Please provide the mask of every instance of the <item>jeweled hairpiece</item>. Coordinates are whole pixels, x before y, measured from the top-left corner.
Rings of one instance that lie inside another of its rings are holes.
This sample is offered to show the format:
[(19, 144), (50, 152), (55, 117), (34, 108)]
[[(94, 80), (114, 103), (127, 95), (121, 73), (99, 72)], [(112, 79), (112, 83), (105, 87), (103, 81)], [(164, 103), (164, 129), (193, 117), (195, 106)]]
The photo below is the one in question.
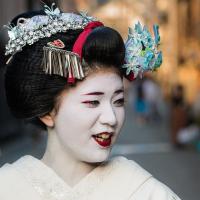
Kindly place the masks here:
[(24, 46), (33, 44), (42, 38), (50, 37), (54, 34), (58, 33), (59, 32), (65, 32), (70, 29), (74, 30), (77, 29), (83, 29), (89, 22), (93, 21), (97, 21), (98, 20), (86, 14), (87, 13), (80, 12), (80, 15), (72, 13), (61, 13), (61, 12), (58, 7), (54, 9), (55, 4), (53, 3), (51, 7), (51, 8), (46, 5), (45, 6), (45, 10), (46, 15), (38, 15), (31, 18), (25, 19), (27, 18), (19, 18), (16, 26), (12, 26), (11, 24), (7, 26), (8, 30), (9, 40), (7, 45), (6, 46), (6, 50), (5, 55), (13, 55), (17, 52), (21, 51)]
[(142, 27), (142, 25), (138, 22), (139, 23), (135, 24), (134, 28), (129, 28), (128, 38), (125, 44), (126, 50), (125, 59), (125, 63), (122, 68), (127, 68), (126, 71), (126, 76), (127, 76), (131, 73), (133, 73), (135, 79), (138, 75), (141, 76), (146, 71), (153, 71), (157, 68), (162, 64), (162, 52), (157, 50), (160, 42), (159, 29), (158, 25), (154, 25), (153, 27), (154, 35), (154, 39), (151, 35), (146, 26)]
[(46, 74), (53, 74), (62, 76), (67, 78), (67, 82), (70, 83), (74, 83), (76, 79), (80, 80), (84, 78), (84, 75), (79, 55), (73, 52), (64, 50), (60, 47), (63, 45), (62, 41), (58, 40), (56, 40), (56, 41), (48, 43), (48, 47), (43, 47), (44, 52), (44, 56), (42, 65), (44, 70)]

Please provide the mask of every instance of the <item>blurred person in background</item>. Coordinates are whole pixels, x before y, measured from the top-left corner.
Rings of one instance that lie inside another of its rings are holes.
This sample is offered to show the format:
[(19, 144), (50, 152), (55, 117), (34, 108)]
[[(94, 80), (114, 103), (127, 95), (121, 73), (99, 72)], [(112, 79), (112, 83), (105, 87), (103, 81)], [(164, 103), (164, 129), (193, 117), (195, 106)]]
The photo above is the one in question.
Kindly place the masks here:
[(152, 77), (148, 76), (145, 77), (143, 84), (144, 98), (148, 107), (148, 120), (151, 121), (156, 122), (160, 122), (161, 118), (160, 108), (162, 101), (162, 96), (161, 89), (154, 79)]
[(178, 132), (177, 139), (179, 143), (187, 147), (188, 146), (194, 146), (199, 152), (200, 150), (200, 93), (198, 93), (193, 103), (190, 107), (188, 114), (187, 126), (183, 128), (181, 128)]
[[(53, 4), (52, 7), (45, 6), (45, 10), (41, 11), (24, 13), (13, 19), (9, 32), (10, 41), (6, 47), (6, 54), (11, 55), (6, 67), (5, 82), (7, 100), (12, 113), (17, 117), (31, 122), (39, 126), (48, 132), (48, 137), (46, 150), (41, 160), (28, 155), (23, 157), (11, 164), (5, 164), (0, 170), (0, 200), (35, 200), (54, 199), (58, 200), (83, 199), (91, 200), (110, 199), (120, 200), (124, 199), (151, 200), (179, 200), (179, 197), (136, 163), (121, 156), (109, 158), (110, 152), (118, 137), (124, 121), (124, 96), (123, 77), (133, 81), (136, 73), (129, 62), (133, 56), (139, 58), (147, 64), (145, 55), (151, 54), (150, 64), (154, 63), (149, 69), (153, 70), (161, 65), (160, 55), (157, 49), (158, 42), (153, 42), (154, 48), (150, 51), (145, 39), (150, 37), (148, 32), (141, 32), (142, 28), (138, 24), (133, 31), (143, 35), (142, 39), (136, 35), (134, 39), (128, 40), (125, 47), (122, 37), (116, 30), (105, 26), (94, 18), (84, 14), (62, 13)], [(142, 58), (136, 54), (132, 55), (127, 49), (136, 48), (135, 40), (142, 53)], [(141, 72), (148, 68), (141, 61)], [(154, 37), (159, 37), (157, 31)]]
[(139, 79), (135, 85), (134, 84), (134, 89), (135, 97), (133, 101), (134, 110), (135, 116), (136, 114), (136, 119), (138, 123), (142, 124), (147, 122), (149, 114), (149, 105), (147, 101), (146, 100), (145, 96), (144, 83), (143, 79), (140, 80)]
[(181, 84), (177, 84), (172, 88), (171, 99), (171, 115), (170, 119), (171, 129), (171, 138), (172, 144), (176, 147), (180, 147), (182, 146), (180, 142), (178, 140), (178, 135), (179, 131), (186, 127), (188, 122), (188, 106), (185, 101), (185, 97), (184, 90), (183, 86)]
[(149, 76), (146, 76), (142, 79), (135, 82), (132, 89), (132, 96), (134, 97), (129, 100), (132, 101), (134, 113), (135, 113), (137, 122), (142, 124), (144, 123), (157, 122), (159, 123), (162, 117), (161, 113), (162, 99), (162, 94), (161, 89), (154, 79)]
[(192, 113), (194, 117), (196, 123), (200, 126), (200, 91), (199, 91), (194, 101), (192, 108)]
[(194, 137), (196, 147), (199, 152), (200, 152), (200, 89), (197, 95), (193, 104), (192, 110), (193, 112), (192, 111), (194, 118), (195, 124), (198, 131), (198, 132), (195, 136), (197, 137)]

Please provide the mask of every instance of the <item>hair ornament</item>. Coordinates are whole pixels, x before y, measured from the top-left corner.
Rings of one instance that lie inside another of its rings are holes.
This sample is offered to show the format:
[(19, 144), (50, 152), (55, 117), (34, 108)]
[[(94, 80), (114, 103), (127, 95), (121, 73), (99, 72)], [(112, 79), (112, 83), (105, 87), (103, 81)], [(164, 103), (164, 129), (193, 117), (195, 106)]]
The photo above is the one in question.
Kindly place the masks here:
[(55, 3), (52, 3), (51, 7), (50, 7), (45, 4), (44, 7), (45, 9), (44, 10), (46, 14), (53, 18), (55, 17), (59, 17), (59, 16), (61, 12), (59, 8), (54, 9)]
[[(84, 64), (84, 58), (82, 61), (82, 49), (87, 38), (91, 31), (95, 28), (104, 25), (95, 18), (86, 14), (88, 13), (80, 12), (79, 14), (71, 13), (63, 13), (56, 7), (54, 2), (51, 7), (44, 5), (44, 11), (47, 15), (37, 15), (30, 18), (19, 18), (15, 26), (11, 25), (11, 24), (7, 26), (9, 39), (6, 49), (5, 55), (12, 55), (7, 62), (8, 64), (14, 54), (22, 50), (25, 46), (33, 44), (43, 38), (47, 38), (57, 33), (69, 30), (83, 29), (76, 40), (71, 51), (64, 50), (65, 44), (59, 39), (47, 43), (47, 46), (43, 47), (44, 53), (42, 65), (44, 71), (48, 74), (53, 74), (62, 76), (67, 78), (68, 83), (74, 83), (76, 79), (81, 80), (84, 78), (83, 66)], [(121, 67), (126, 70), (124, 76), (130, 80), (134, 80), (138, 76), (142, 76), (145, 71), (155, 71), (162, 63), (162, 52), (157, 49), (160, 43), (159, 29), (158, 25), (154, 25), (153, 28), (154, 36), (151, 35), (147, 28), (138, 22), (133, 28), (129, 28), (128, 34), (128, 38), (125, 44), (126, 51), (125, 54), (125, 64)]]
[(51, 35), (55, 34), (59, 32), (65, 32), (70, 29), (74, 30), (79, 29), (84, 29), (84, 28), (89, 22), (94, 21), (98, 21), (97, 19), (87, 15), (86, 13), (81, 12), (80, 14), (70, 13), (63, 13), (58, 9), (60, 8), (53, 8), (55, 7), (55, 3), (53, 3), (51, 7), (51, 8), (46, 5), (44, 6), (46, 15), (38, 15), (31, 18), (20, 18), (16, 26), (14, 26), (11, 24), (7, 25), (9, 39), (8, 43), (6, 46), (6, 50), (5, 55), (13, 55), (18, 52), (21, 51), (24, 46), (33, 44), (42, 38), (51, 37)]
[(47, 45), (51, 47), (56, 48), (62, 49), (66, 46), (64, 44), (61, 40), (57, 39), (59, 40), (55, 40), (52, 42), (48, 42)]
[(121, 67), (126, 68), (126, 75), (127, 77), (131, 77), (132, 81), (134, 79), (138, 76), (142, 77), (143, 73), (146, 71), (153, 71), (157, 69), (162, 63), (162, 52), (158, 50), (158, 47), (160, 43), (159, 29), (158, 25), (154, 25), (153, 27), (154, 35), (154, 39), (151, 35), (147, 28), (148, 27), (142, 26), (139, 21), (137, 24), (135, 24), (134, 28), (129, 28), (128, 34), (128, 38), (125, 44), (126, 49), (125, 60), (125, 64)]
[(42, 64), (43, 70), (44, 70), (46, 74), (53, 74), (62, 76), (67, 78), (67, 82), (70, 83), (75, 83), (75, 79), (79, 79), (80, 80), (84, 78), (84, 75), (81, 62), (79, 55), (75, 53), (70, 51), (64, 50), (62, 49), (65, 47), (63, 42), (59, 39), (52, 42), (49, 42), (46, 47), (43, 47), (44, 53), (43, 61)]
[(75, 83), (75, 79), (79, 79), (80, 80), (84, 78), (85, 77), (83, 71), (82, 64), (83, 66), (82, 59), (82, 49), (86, 39), (90, 32), (95, 28), (99, 26), (103, 26), (104, 25), (100, 22), (96, 21), (92, 21), (87, 24), (84, 29), (82, 33), (79, 35), (74, 44), (72, 51), (60, 50), (65, 47), (64, 43), (59, 39), (47, 43), (48, 47), (43, 48), (44, 52), (43, 63), (42, 63), (44, 70), (46, 74), (56, 74), (67, 78), (67, 82), (70, 83)]
[(99, 26), (103, 26), (104, 25), (100, 22), (96, 21), (93, 21), (88, 23), (85, 27), (83, 31), (78, 37), (73, 47), (72, 52), (71, 51), (61, 50), (65, 47), (64, 43), (60, 40), (58, 39), (47, 43), (48, 47), (43, 48), (44, 52), (44, 56), (42, 65), (43, 65), (45, 73), (48, 74), (56, 74), (67, 78), (69, 84), (70, 83), (74, 83), (76, 78), (77, 79), (81, 80), (85, 77), (83, 71), (82, 64), (83, 66), (82, 59), (82, 49), (86, 39), (90, 32), (95, 28)]

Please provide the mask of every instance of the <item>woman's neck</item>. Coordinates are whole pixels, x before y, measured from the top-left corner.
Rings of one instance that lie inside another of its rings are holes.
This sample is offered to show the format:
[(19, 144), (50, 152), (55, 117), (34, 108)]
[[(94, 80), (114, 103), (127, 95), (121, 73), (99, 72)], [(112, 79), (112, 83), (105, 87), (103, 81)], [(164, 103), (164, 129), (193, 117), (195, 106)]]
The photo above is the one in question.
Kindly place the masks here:
[(59, 140), (56, 133), (51, 129), (48, 134), (47, 147), (44, 155), (41, 161), (49, 167), (53, 169), (57, 174), (59, 176), (71, 187), (75, 186), (78, 182), (88, 174), (95, 168), (98, 166), (95, 164), (91, 164), (84, 162), (78, 160), (71, 155), (66, 151), (64, 147)]

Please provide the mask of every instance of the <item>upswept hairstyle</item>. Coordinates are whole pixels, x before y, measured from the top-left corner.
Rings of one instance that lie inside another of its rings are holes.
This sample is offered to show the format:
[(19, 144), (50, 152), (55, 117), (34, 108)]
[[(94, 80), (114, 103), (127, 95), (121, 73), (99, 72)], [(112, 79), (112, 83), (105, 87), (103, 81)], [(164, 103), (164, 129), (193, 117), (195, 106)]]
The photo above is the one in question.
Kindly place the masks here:
[[(18, 118), (33, 121), (42, 126), (42, 122), (38, 119), (52, 111), (56, 103), (57, 98), (63, 90), (69, 87), (73, 87), (76, 86), (67, 84), (66, 78), (56, 75), (45, 74), (41, 65), (43, 57), (43, 48), (48, 42), (59, 39), (62, 40), (65, 45), (65, 50), (72, 51), (73, 46), (79, 34), (84, 30), (80, 29), (78, 30), (69, 30), (65, 33), (57, 33), (48, 38), (44, 38), (30, 46), (28, 45), (24, 47), (22, 51), (15, 54), (10, 63), (6, 66), (5, 79), (5, 87), (8, 104), (12, 113)], [(90, 70), (96, 67), (114, 67), (120, 72), (122, 66), (124, 62), (125, 52), (125, 48), (123, 40), (119, 33), (115, 29), (103, 26), (93, 29), (87, 38), (82, 49), (82, 56)], [(38, 15), (45, 15), (44, 11), (38, 12), (29, 12), (18, 16), (11, 22), (16, 25), (17, 20), (22, 17), (25, 18), (29, 18)]]

